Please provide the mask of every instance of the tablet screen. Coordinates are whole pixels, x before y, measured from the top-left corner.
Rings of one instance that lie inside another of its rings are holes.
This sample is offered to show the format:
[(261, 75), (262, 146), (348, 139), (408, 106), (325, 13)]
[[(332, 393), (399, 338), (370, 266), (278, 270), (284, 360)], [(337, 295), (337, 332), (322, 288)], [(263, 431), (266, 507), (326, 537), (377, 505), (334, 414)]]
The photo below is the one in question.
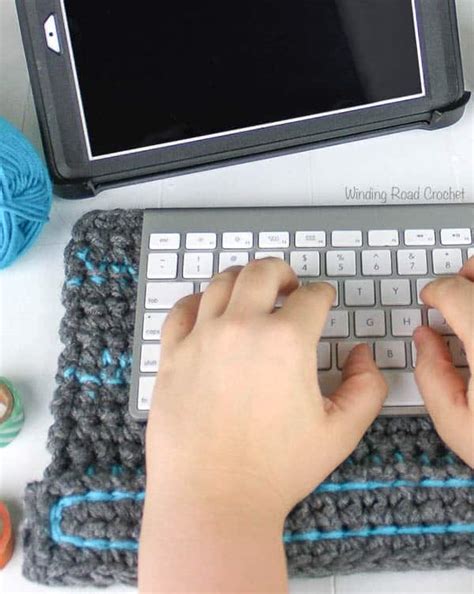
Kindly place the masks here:
[(414, 0), (244, 0), (224, 2), (215, 0), (176, 0), (172, 2), (116, 0), (62, 0), (90, 159), (143, 150), (316, 117), (422, 96), (425, 92), (419, 37)]

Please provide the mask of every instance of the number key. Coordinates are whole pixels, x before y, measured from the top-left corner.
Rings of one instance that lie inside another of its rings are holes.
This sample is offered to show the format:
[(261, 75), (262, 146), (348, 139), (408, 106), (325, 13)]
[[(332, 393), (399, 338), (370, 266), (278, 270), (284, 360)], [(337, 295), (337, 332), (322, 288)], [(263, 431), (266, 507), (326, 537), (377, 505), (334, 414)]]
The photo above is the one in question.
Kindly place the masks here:
[(290, 255), (290, 264), (296, 275), (300, 277), (317, 277), (320, 273), (320, 259), (319, 252), (292, 252)]
[(327, 276), (331, 277), (344, 276), (356, 276), (356, 254), (352, 251), (329, 251), (326, 255), (326, 268)]
[(418, 275), (420, 276), (428, 274), (427, 255), (425, 250), (400, 250), (397, 252), (398, 270), (399, 275)]
[(362, 271), (364, 276), (388, 276), (392, 274), (392, 269), (391, 252), (388, 250), (383, 250), (377, 251), (374, 250), (370, 251), (362, 251)]
[(199, 253), (186, 253), (184, 257), (183, 272), (183, 277), (187, 279), (192, 278), (205, 279), (213, 277), (213, 267), (214, 257), (213, 253), (206, 252), (204, 253)]
[(436, 275), (453, 274), (457, 274), (463, 266), (462, 253), (460, 249), (438, 249), (433, 251), (433, 270)]

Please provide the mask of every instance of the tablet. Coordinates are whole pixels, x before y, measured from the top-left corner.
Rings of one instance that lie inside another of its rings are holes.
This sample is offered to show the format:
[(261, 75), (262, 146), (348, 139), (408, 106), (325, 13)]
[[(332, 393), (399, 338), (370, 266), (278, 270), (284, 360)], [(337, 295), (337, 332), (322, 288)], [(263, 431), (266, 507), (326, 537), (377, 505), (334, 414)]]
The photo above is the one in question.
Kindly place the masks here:
[(242, 0), (225, 3), (209, 0), (162, 3), (151, 0), (133, 3), (123, 0), (80, 0), (17, 0), (26, 52), (49, 165), (60, 193), (72, 197), (94, 194), (113, 185), (261, 157), (415, 127), (435, 128), (453, 123), (461, 116), (467, 96), (464, 92), (454, 1), (448, 0)]

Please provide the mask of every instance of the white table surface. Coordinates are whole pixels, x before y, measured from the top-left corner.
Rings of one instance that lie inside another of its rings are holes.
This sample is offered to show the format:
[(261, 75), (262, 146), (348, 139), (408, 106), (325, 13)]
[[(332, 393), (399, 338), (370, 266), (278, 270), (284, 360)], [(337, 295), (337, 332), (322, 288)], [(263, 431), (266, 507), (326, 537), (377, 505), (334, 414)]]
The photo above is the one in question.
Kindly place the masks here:
[[(418, 131), (313, 151), (307, 153), (160, 181), (107, 192), (96, 198), (72, 203), (56, 199), (49, 223), (34, 249), (11, 268), (0, 273), (0, 375), (10, 377), (25, 397), (26, 422), (23, 432), (16, 441), (0, 453), (0, 500), (6, 501), (12, 511), (17, 533), (22, 520), (22, 497), (26, 483), (40, 479), (49, 459), (45, 446), (48, 428), (51, 423), (49, 405), (55, 385), (54, 378), (61, 345), (58, 338), (58, 328), (63, 312), (60, 302), (60, 292), (63, 279), (63, 252), (73, 224), (82, 214), (90, 210), (120, 207), (165, 207), (263, 205), (300, 205), (345, 203), (345, 188), (356, 186), (362, 189), (389, 189), (395, 185), (408, 190), (429, 185), (441, 189), (464, 189), (468, 200), (474, 202), (473, 177), (473, 106), (471, 102), (465, 119), (454, 127), (433, 134)], [(466, 570), (364, 574), (315, 580), (292, 580), (292, 593), (348, 594), (375, 593), (470, 594), (474, 592), (473, 573)], [(0, 0), (0, 114), (16, 125), (40, 148), (40, 140), (13, 0)], [(474, 89), (474, 29), (472, 0), (458, 0), (467, 89)], [(18, 544), (13, 560), (0, 574), (0, 591), (5, 593), (24, 592), (45, 592), (50, 589), (26, 581), (21, 574), (22, 552)], [(110, 592), (135, 592), (134, 588), (115, 586)], [(99, 591), (94, 589), (82, 589), (83, 593)], [(58, 588), (59, 594), (72, 591)]]

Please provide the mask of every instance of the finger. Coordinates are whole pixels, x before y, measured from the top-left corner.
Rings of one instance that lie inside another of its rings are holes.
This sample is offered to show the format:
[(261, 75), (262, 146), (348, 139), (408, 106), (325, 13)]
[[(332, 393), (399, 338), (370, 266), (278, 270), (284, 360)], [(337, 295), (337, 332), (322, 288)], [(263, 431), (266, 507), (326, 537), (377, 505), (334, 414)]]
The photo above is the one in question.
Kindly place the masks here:
[[(417, 350), (417, 361), (415, 371), (415, 378), (429, 413), (441, 438), (460, 455), (462, 450), (468, 446), (462, 444), (462, 437), (473, 433), (472, 420), (472, 409), (474, 405), (474, 400), (471, 387), (471, 394), (467, 392), (465, 383), (454, 367), (449, 350), (441, 337), (430, 328), (420, 327), (414, 332), (414, 339)], [(471, 427), (467, 426), (471, 422)]]
[(196, 323), (218, 317), (224, 312), (227, 307), (237, 278), (243, 268), (239, 266), (229, 268), (221, 273), (217, 274), (212, 280), (202, 297)]
[(282, 307), (275, 315), (280, 318), (286, 319), (294, 323), (299, 329), (301, 335), (307, 337), (308, 341), (314, 344), (318, 342), (325, 324), (329, 310), (330, 310), (335, 298), (335, 289), (327, 283), (322, 282), (320, 283), (312, 283), (300, 287), (293, 292), (285, 301)]
[(388, 393), (388, 387), (384, 377), (375, 364), (369, 345), (362, 344), (354, 348), (350, 354), (343, 369), (341, 385), (326, 403), (328, 416), (334, 427), (334, 435), (348, 453), (354, 449), (370, 425), (379, 414)]
[(467, 260), (463, 267), (459, 273), (462, 276), (467, 279), (471, 281), (474, 281), (474, 256)]
[(285, 295), (296, 289), (299, 285), (296, 275), (288, 264), (277, 258), (268, 258), (260, 260), (254, 260), (244, 268), (237, 279), (225, 314), (241, 316), (246, 315), (253, 315), (259, 313), (272, 313), (279, 293)]
[[(452, 357), (448, 347), (440, 335), (428, 327), (419, 327), (415, 332), (413, 337), (417, 351), (417, 359), (415, 371), (415, 379), (428, 409), (434, 420), (439, 418), (440, 422), (447, 407), (455, 406), (468, 407), (468, 396), (465, 383), (453, 364)], [(441, 406), (443, 411), (439, 415), (439, 411)]]
[(469, 359), (472, 363), (474, 336), (474, 284), (462, 276), (458, 275), (447, 278), (436, 280), (425, 287), (421, 293), (421, 297), (424, 303), (439, 310), (444, 316), (451, 327), (464, 344)]
[(202, 295), (200, 294), (194, 294), (186, 297), (177, 302), (167, 317), (162, 328), (161, 337), (161, 342), (163, 350), (169, 350), (175, 346), (188, 336), (194, 327), (196, 320)]

